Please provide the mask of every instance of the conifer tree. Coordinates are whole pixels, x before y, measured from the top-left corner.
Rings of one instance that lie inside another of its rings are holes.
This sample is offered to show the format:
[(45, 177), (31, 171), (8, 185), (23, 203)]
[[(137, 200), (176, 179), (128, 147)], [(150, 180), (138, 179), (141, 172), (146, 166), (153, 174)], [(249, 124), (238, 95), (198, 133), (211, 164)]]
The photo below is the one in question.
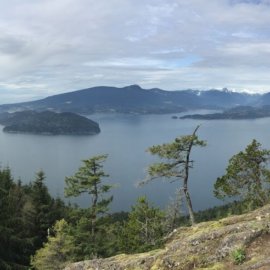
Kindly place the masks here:
[(198, 125), (194, 131), (191, 135), (182, 136), (176, 138), (173, 142), (160, 145), (155, 145), (147, 149), (153, 155), (155, 155), (162, 159), (162, 162), (158, 162), (153, 164), (149, 166), (148, 171), (148, 178), (140, 184), (143, 184), (157, 178), (164, 178), (172, 179), (172, 181), (179, 180), (184, 181), (181, 188), (184, 194), (187, 207), (190, 219), (192, 225), (195, 224), (194, 212), (188, 186), (189, 175), (189, 171), (193, 166), (194, 161), (190, 158), (191, 152), (193, 147), (198, 146), (205, 146), (206, 142), (199, 139), (196, 133), (199, 127)]
[(227, 197), (233, 197), (241, 199), (244, 202), (249, 204), (251, 208), (262, 206), (270, 201), (270, 171), (268, 167), (270, 159), (270, 150), (264, 149), (261, 148), (261, 144), (254, 139), (246, 148), (244, 151), (241, 151), (230, 159), (226, 172), (222, 177), (217, 178), (214, 188), (214, 193), (217, 198), (223, 199)]
[(73, 237), (69, 234), (69, 226), (63, 218), (62, 220), (57, 221), (53, 228), (53, 235), (49, 235), (47, 241), (42, 248), (38, 250), (31, 260), (31, 265), (37, 270), (62, 270), (68, 263), (72, 261), (73, 255), (75, 252), (75, 248), (74, 241)]
[(122, 238), (124, 252), (129, 253), (139, 252), (143, 252), (151, 249), (160, 247), (162, 243), (162, 238), (164, 234), (164, 214), (161, 210), (150, 205), (146, 198), (147, 197), (139, 197), (135, 206), (133, 206), (131, 211), (127, 222), (124, 227)]
[(48, 229), (54, 224), (55, 220), (50, 220), (50, 214), (52, 203), (52, 198), (49, 193), (47, 187), (44, 182), (45, 182), (45, 173), (41, 170), (36, 173), (36, 178), (31, 187), (31, 197), (35, 212), (34, 216), (35, 226), (35, 235), (36, 239), (35, 244), (36, 248), (41, 247), (43, 242), (46, 241)]
[[(100, 238), (97, 237), (101, 229), (98, 218), (107, 211), (109, 205), (112, 200), (112, 196), (106, 199), (102, 196), (109, 192), (112, 186), (107, 184), (102, 183), (104, 178), (109, 176), (103, 171), (103, 163), (106, 159), (108, 155), (102, 155), (98, 156), (95, 156), (86, 160), (83, 160), (83, 164), (74, 175), (65, 179), (66, 183), (65, 194), (67, 198), (72, 196), (76, 197), (84, 193), (88, 193), (92, 199), (87, 212), (87, 215), (81, 218), (78, 222), (76, 226), (77, 233), (76, 234), (78, 240), (80, 238), (85, 240), (81, 244), (82, 250), (82, 254), (86, 254), (90, 255), (94, 257), (99, 253), (98, 249)], [(83, 247), (86, 240), (87, 242), (86, 246)]]
[(11, 175), (10, 168), (0, 170), (0, 269), (6, 270), (11, 269), (27, 269), (29, 264), (29, 260), (32, 250), (32, 240), (30, 232), (26, 229), (31, 226), (31, 222), (26, 217), (24, 210), (27, 201), (27, 197), (20, 182), (15, 183)]

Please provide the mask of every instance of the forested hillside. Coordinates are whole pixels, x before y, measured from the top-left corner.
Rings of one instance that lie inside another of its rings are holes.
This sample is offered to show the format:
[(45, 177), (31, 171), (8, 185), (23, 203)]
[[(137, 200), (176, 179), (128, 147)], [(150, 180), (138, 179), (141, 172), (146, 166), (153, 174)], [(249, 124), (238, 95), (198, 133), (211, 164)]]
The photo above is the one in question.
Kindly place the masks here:
[(36, 110), (40, 111), (45, 110), (53, 110), (59, 112), (73, 112), (83, 114), (88, 114), (102, 112), (111, 113), (115, 112), (120, 113), (135, 113), (144, 114), (153, 113), (157, 114), (164, 113), (173, 113), (182, 112), (186, 110), (203, 109), (222, 109), (231, 108), (237, 106), (255, 106), (270, 105), (270, 100), (267, 94), (261, 95), (257, 94), (239, 93), (230, 91), (226, 89), (220, 90), (213, 89), (201, 91), (196, 90), (167, 91), (156, 88), (146, 90), (137, 85), (132, 85), (121, 88), (105, 86), (101, 86), (50, 96), (40, 100), (14, 104), (0, 105), (0, 111)]

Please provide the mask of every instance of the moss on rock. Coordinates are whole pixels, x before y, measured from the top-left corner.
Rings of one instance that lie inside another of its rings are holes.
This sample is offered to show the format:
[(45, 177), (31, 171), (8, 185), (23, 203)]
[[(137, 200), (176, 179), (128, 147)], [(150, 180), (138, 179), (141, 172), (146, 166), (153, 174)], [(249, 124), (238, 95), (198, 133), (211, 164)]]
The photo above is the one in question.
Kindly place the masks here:
[[(167, 270), (174, 269), (178, 270), (205, 269), (211, 270), (240, 269), (270, 269), (270, 243), (269, 239), (270, 227), (270, 204), (250, 213), (238, 216), (233, 216), (217, 221), (204, 222), (191, 227), (180, 228), (176, 230), (169, 236), (164, 249), (156, 250), (145, 253), (128, 255), (124, 254), (109, 258), (74, 263), (65, 268), (65, 270)], [(241, 265), (235, 265), (232, 260), (230, 254), (241, 246), (246, 252), (246, 258)]]

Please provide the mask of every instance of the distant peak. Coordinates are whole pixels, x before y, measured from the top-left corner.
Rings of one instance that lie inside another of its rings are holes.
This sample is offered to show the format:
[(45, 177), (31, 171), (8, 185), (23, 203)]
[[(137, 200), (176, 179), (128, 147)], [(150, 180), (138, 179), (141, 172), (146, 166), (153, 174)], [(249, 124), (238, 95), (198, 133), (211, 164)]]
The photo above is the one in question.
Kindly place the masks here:
[(222, 88), (222, 91), (227, 93), (230, 92), (231, 92), (228, 88), (224, 87), (226, 88)]
[(142, 89), (139, 85), (135, 84), (133, 85), (131, 85), (124, 88), (135, 90), (141, 90)]

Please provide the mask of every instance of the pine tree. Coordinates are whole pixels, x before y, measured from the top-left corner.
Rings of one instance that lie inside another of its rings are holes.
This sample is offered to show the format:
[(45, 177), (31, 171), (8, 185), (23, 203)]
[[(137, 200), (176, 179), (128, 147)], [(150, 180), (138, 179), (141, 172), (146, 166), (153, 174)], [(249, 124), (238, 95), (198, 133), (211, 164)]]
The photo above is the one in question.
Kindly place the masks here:
[(155, 145), (147, 149), (153, 155), (157, 156), (163, 160), (162, 162), (155, 163), (149, 166), (148, 171), (148, 178), (140, 184), (143, 184), (157, 178), (166, 178), (174, 180), (182, 180), (183, 182), (181, 189), (183, 190), (191, 224), (195, 224), (195, 220), (193, 208), (188, 186), (189, 175), (189, 171), (193, 166), (194, 161), (190, 159), (191, 151), (193, 147), (198, 146), (205, 146), (206, 142), (199, 139), (196, 133), (199, 127), (198, 125), (191, 135), (182, 136), (176, 138), (173, 142), (160, 145)]
[(261, 144), (254, 139), (246, 148), (246, 149), (233, 156), (229, 161), (228, 167), (226, 169), (226, 174), (221, 177), (217, 178), (214, 188), (214, 193), (217, 198), (223, 199), (227, 197), (231, 197), (238, 198), (248, 204), (249, 204), (251, 208), (262, 206), (270, 201), (270, 171), (267, 166), (270, 160), (270, 150), (264, 149), (261, 148)]
[(100, 255), (99, 248), (100, 246), (99, 241), (105, 237), (101, 235), (102, 224), (99, 223), (99, 219), (101, 215), (107, 212), (109, 204), (112, 200), (112, 196), (104, 200), (103, 195), (109, 192), (112, 186), (103, 183), (103, 178), (108, 177), (103, 170), (103, 163), (106, 159), (107, 155), (99, 155), (83, 161), (83, 164), (74, 175), (65, 179), (66, 183), (65, 194), (68, 197), (74, 196), (76, 197), (83, 193), (88, 193), (91, 197), (91, 202), (88, 209), (87, 214), (80, 219), (75, 226), (76, 234), (76, 238), (80, 243), (81, 251), (82, 256), (89, 256), (94, 257)]
[(63, 201), (59, 198), (55, 199), (50, 195), (47, 187), (45, 183), (45, 173), (41, 170), (36, 173), (36, 177), (33, 183), (30, 183), (25, 189), (29, 197), (29, 201), (27, 207), (30, 211), (28, 212), (29, 218), (32, 219), (34, 224), (32, 229), (32, 233), (35, 239), (34, 244), (34, 250), (39, 249), (42, 245), (47, 239), (48, 232), (57, 220), (64, 218), (66, 214), (66, 207)]
[(27, 220), (24, 209), (27, 203), (27, 197), (21, 184), (21, 182), (15, 183), (11, 175), (10, 168), (0, 170), (0, 269), (6, 270), (7, 269), (27, 269), (29, 264), (29, 258), (33, 248), (31, 235), (27, 228), (29, 225), (31, 228), (31, 221)]
[(57, 221), (52, 230), (53, 235), (49, 235), (47, 241), (42, 248), (38, 250), (31, 260), (31, 264), (35, 269), (40, 270), (62, 270), (68, 263), (72, 261), (75, 247), (73, 238), (69, 232), (70, 228), (66, 221), (64, 219)]
[(139, 197), (135, 206), (133, 206), (131, 211), (129, 214), (129, 218), (124, 228), (122, 236), (123, 250), (127, 253), (142, 252), (156, 248), (160, 247), (162, 243), (162, 238), (164, 234), (164, 213), (160, 210), (150, 205), (146, 198), (147, 197)]
[(36, 247), (39, 248), (41, 247), (43, 242), (46, 241), (48, 229), (52, 226), (55, 221), (50, 219), (50, 215), (52, 200), (52, 198), (49, 193), (47, 187), (44, 182), (45, 182), (45, 174), (42, 170), (37, 172), (35, 180), (31, 186), (31, 194), (30, 194), (34, 208), (34, 219), (35, 227), (34, 231), (36, 239), (35, 244)]

